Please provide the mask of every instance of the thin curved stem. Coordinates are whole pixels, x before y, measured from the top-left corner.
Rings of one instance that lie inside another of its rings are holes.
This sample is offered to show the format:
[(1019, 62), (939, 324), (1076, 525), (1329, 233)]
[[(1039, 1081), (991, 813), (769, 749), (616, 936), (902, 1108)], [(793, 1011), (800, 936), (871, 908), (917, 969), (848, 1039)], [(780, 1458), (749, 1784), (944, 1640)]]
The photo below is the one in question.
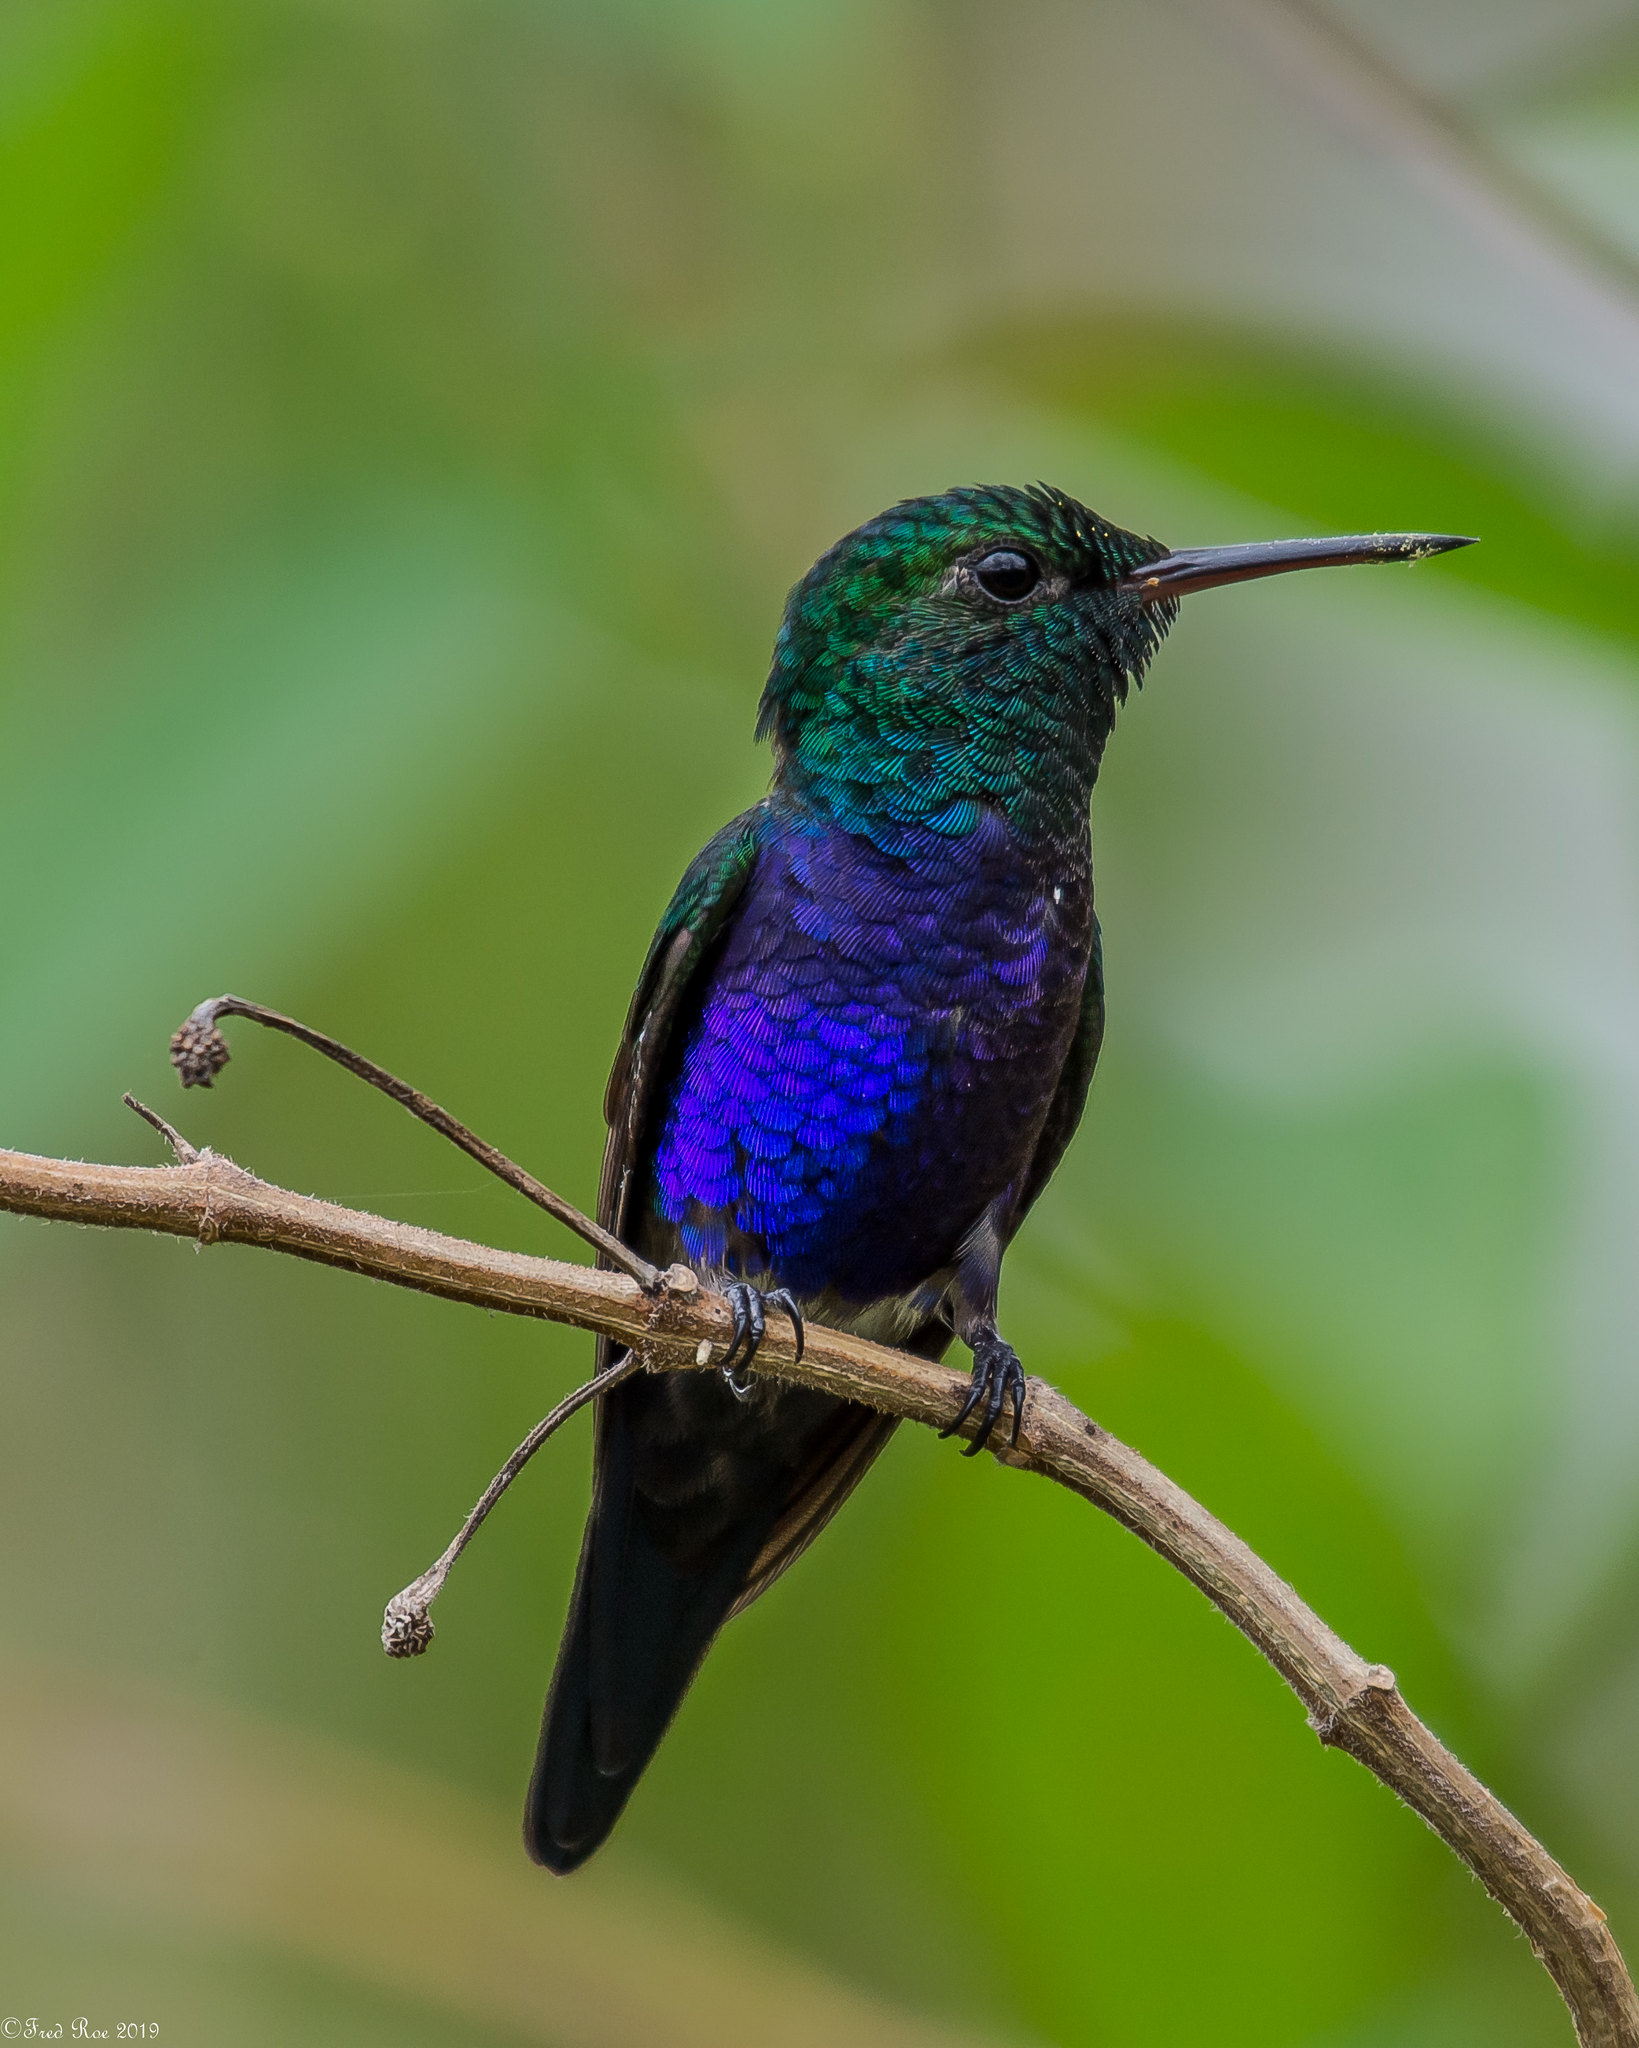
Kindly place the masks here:
[[(337, 1040), (289, 1016), (230, 994), (200, 1003), (171, 1038), (171, 1058), (183, 1087), (210, 1087), (231, 1056), (218, 1022), (223, 1015), (240, 1017), (291, 1036), (378, 1089), (515, 1190), (576, 1233), (616, 1269), (626, 1272), (651, 1291), (658, 1281), (658, 1269), (623, 1244), (621, 1240), (471, 1130), (419, 1090)], [(133, 1103), (138, 1113), (164, 1131), (151, 1112)]]
[(510, 1485), (550, 1437), (587, 1403), (614, 1388), (646, 1364), (646, 1349), (640, 1346), (572, 1392), (536, 1424), (503, 1464), (438, 1560), (387, 1602), (381, 1633), (386, 1654), (398, 1659), (423, 1654), (435, 1636), (429, 1613), (454, 1564)]

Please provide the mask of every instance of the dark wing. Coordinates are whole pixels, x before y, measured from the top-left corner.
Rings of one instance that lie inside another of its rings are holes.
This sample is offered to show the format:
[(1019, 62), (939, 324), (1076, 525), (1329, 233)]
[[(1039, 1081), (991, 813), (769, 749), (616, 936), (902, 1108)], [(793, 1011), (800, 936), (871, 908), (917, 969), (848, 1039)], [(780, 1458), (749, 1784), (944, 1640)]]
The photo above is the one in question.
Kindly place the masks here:
[[(758, 1599), (815, 1540), (853, 1491), (898, 1426), (898, 1419), (851, 1401), (835, 1400), (822, 1424), (808, 1433), (803, 1463), (787, 1484), (783, 1509), (746, 1570), (742, 1585), (726, 1619), (738, 1614)], [(954, 1333), (939, 1319), (902, 1343), (903, 1348), (938, 1360), (948, 1347)]]
[[(591, 1855), (612, 1828), (722, 1622), (770, 1584), (827, 1521), (891, 1433), (893, 1420), (861, 1406), (803, 1389), (763, 1387), (741, 1404), (715, 1374), (690, 1372), (630, 1379), (598, 1401), (593, 1500), (525, 1810), (525, 1843), (534, 1859), (563, 1874)], [(645, 1218), (635, 1201), (652, 1162), (658, 1085), (671, 1047), (701, 1001), (700, 980), (755, 871), (766, 810), (761, 805), (720, 832), (689, 869), (663, 920), (640, 976), (604, 1105), (609, 1128), (598, 1206), (599, 1221), (629, 1240), (642, 1241)], [(600, 1370), (614, 1347), (599, 1341)]]
[[(618, 1235), (625, 1234), (633, 1170), (647, 1159), (648, 1118), (671, 1032), (696, 971), (726, 927), (754, 870), (763, 804), (725, 826), (690, 866), (659, 927), (640, 977), (606, 1091), (605, 1116), (609, 1131), (599, 1189), (597, 1219)], [(831, 1426), (813, 1436), (800, 1471), (790, 1477), (780, 1517), (748, 1571), (732, 1612), (748, 1606), (802, 1553), (838, 1509), (892, 1433), (896, 1420), (854, 1403), (839, 1403)], [(597, 1363), (602, 1370), (615, 1346), (600, 1339)], [(941, 1324), (931, 1355), (941, 1354), (950, 1337)]]
[[(724, 930), (754, 871), (765, 805), (759, 804), (724, 827), (691, 863), (657, 929), (635, 989), (606, 1089), (604, 1111), (608, 1132), (597, 1201), (596, 1220), (622, 1238), (628, 1225), (632, 1179), (645, 1151), (644, 1139), (655, 1088), (683, 998), (702, 962)], [(596, 1357), (598, 1371), (609, 1363), (613, 1340), (599, 1339)]]
[(1015, 1230), (1058, 1166), (1080, 1122), (1104, 1035), (1105, 1021), (1101, 930), (1094, 916), (1091, 953), (1078, 1024), (1013, 1217)]

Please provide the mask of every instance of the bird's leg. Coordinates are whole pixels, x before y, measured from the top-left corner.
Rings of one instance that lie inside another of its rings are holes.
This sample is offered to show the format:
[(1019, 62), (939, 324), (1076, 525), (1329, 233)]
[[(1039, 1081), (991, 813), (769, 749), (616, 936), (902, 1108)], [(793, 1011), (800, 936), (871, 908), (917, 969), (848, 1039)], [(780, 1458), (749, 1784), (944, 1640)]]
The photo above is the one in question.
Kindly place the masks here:
[(963, 1332), (963, 1340), (971, 1346), (974, 1358), (971, 1387), (956, 1417), (938, 1432), (942, 1438), (954, 1434), (982, 1402), (985, 1412), (979, 1428), (962, 1453), (972, 1457), (985, 1448), (1008, 1400), (1012, 1401), (1012, 1418), (1008, 1438), (1009, 1449), (1017, 1443), (1027, 1390), (1027, 1377), (1018, 1356), (990, 1322)]
[(733, 1315), (733, 1336), (718, 1369), (728, 1387), (737, 1398), (744, 1399), (751, 1393), (753, 1382), (743, 1375), (753, 1363), (766, 1331), (766, 1309), (776, 1308), (788, 1315), (794, 1330), (796, 1359), (801, 1360), (804, 1344), (804, 1323), (798, 1304), (787, 1288), (765, 1292), (745, 1282), (732, 1282), (722, 1289)]
[(996, 1321), (996, 1304), (1003, 1242), (1003, 1221), (1010, 1212), (1010, 1191), (990, 1210), (964, 1246), (951, 1299), (951, 1317), (958, 1338), (970, 1347), (974, 1360), (971, 1387), (957, 1415), (938, 1433), (942, 1438), (955, 1434), (982, 1403), (984, 1412), (978, 1429), (962, 1454), (973, 1457), (986, 1447), (1007, 1403), (1011, 1400), (1012, 1416), (1008, 1448), (1017, 1444), (1027, 1391), (1027, 1377), (1015, 1350), (1000, 1336)]

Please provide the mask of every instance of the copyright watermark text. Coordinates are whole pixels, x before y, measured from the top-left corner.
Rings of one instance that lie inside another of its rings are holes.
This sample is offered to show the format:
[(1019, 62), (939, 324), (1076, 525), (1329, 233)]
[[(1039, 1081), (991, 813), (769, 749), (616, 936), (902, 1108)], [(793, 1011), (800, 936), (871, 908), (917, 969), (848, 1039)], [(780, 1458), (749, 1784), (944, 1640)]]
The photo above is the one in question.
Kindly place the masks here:
[(158, 2023), (150, 2021), (116, 2021), (106, 2025), (98, 2025), (83, 2017), (66, 2020), (47, 2020), (36, 2017), (6, 2016), (0, 2023), (0, 2038), (7, 2040), (140, 2041), (157, 2041), (161, 2035)]

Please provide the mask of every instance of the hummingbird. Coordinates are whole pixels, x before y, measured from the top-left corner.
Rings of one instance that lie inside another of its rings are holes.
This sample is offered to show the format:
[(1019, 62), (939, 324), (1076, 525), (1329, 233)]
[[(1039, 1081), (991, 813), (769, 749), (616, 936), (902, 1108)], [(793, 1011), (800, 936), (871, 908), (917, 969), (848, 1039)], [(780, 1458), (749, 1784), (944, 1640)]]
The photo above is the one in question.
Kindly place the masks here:
[[(859, 1403), (750, 1374), (770, 1312), (788, 1317), (800, 1349), (805, 1317), (937, 1359), (955, 1338), (972, 1352), (971, 1387), (949, 1434), (979, 1416), (965, 1453), (978, 1454), (1005, 1419), (1015, 1441), (1027, 1401), (1026, 1372), (996, 1321), (1002, 1257), (1079, 1125), (1106, 1024), (1100, 934), (1094, 911), (1089, 802), (1111, 728), (1189, 593), (1302, 568), (1418, 559), (1468, 544), (1466, 537), (1407, 533), (1170, 550), (1040, 485), (965, 487), (897, 504), (837, 542), (792, 589), (780, 624), (755, 731), (774, 753), (770, 793), (719, 831), (683, 875), (643, 964), (609, 1081), (598, 1220), (660, 1267), (682, 1260), (731, 1304), (734, 1334), (717, 1370), (630, 1376), (596, 1400), (593, 1498), (527, 1798), (523, 1833), (531, 1857), (560, 1875), (581, 1865), (611, 1832), (721, 1626), (771, 1587), (839, 1509), (887, 1443), (896, 1421)], [(621, 1355), (600, 1339), (600, 1372)]]

